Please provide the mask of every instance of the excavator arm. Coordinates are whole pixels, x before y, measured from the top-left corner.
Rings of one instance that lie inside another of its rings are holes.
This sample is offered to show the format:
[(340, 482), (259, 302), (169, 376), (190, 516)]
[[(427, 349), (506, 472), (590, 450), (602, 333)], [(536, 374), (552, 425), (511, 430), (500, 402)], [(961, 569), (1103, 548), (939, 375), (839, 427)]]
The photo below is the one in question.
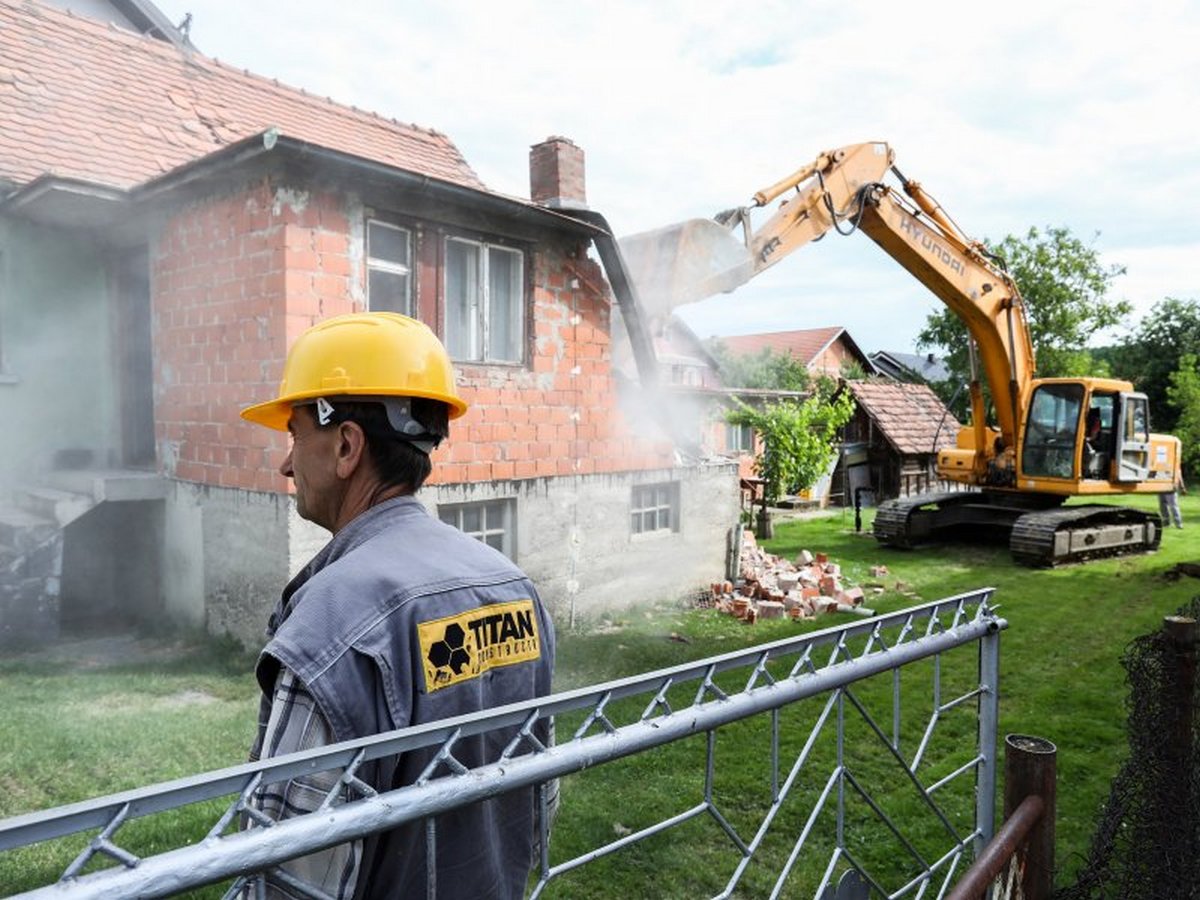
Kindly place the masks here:
[[(1038, 566), (1156, 549), (1162, 534), (1160, 517), (1138, 509), (1110, 504), (1061, 505), (1070, 496), (1164, 492), (1171, 489), (1181, 450), (1177, 438), (1149, 433), (1146, 398), (1128, 382), (1097, 378), (1034, 379), (1034, 353), (1020, 293), (1001, 262), (982, 244), (969, 238), (924, 190), (897, 170), (891, 148), (880, 141), (833, 149), (757, 194), (747, 206), (619, 240), (619, 255), (627, 265), (631, 309), (644, 310), (652, 320), (679, 305), (736, 288), (805, 245), (835, 231), (844, 235), (861, 230), (948, 306), (964, 324), (971, 338), (972, 425), (959, 431), (956, 447), (939, 450), (936, 469), (943, 479), (974, 485), (980, 489), (896, 498), (881, 503), (872, 527), (878, 541), (905, 548), (941, 536), (980, 532), (1006, 536), (1015, 560)], [(980, 375), (991, 388), (997, 427), (987, 425)], [(754, 227), (754, 212), (778, 203), (762, 226)]]
[[(735, 288), (832, 229), (844, 235), (860, 229), (940, 299), (963, 321), (972, 339), (974, 358), (991, 388), (999, 431), (999, 442), (989, 440), (982, 389), (974, 372), (971, 387), (976, 477), (982, 482), (990, 465), (1011, 471), (1021, 417), (1034, 374), (1034, 353), (1019, 291), (1000, 263), (980, 243), (967, 237), (918, 183), (905, 178), (894, 165), (894, 153), (885, 142), (868, 142), (821, 153), (815, 161), (754, 195), (750, 205), (720, 214), (713, 220), (698, 220), (622, 239), (621, 248), (632, 269), (642, 297), (661, 310)], [(783, 197), (776, 210), (759, 228), (752, 226), (752, 210), (766, 207)], [(741, 257), (734, 251), (731, 241), (745, 248)], [(883, 182), (890, 172), (898, 186)]]

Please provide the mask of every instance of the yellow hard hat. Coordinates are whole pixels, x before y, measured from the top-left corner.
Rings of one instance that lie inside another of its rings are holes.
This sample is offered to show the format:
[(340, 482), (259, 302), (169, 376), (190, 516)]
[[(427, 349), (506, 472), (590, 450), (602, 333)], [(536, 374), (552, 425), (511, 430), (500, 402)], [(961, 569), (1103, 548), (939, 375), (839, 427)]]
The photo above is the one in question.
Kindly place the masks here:
[(455, 393), (454, 374), (450, 359), (441, 342), (424, 323), (396, 313), (376, 312), (342, 315), (318, 323), (301, 334), (288, 353), (277, 399), (245, 408), (240, 413), (244, 419), (279, 430), (286, 430), (293, 404), (322, 397), (420, 397), (447, 403), (450, 418), (457, 418), (467, 412), (467, 404)]

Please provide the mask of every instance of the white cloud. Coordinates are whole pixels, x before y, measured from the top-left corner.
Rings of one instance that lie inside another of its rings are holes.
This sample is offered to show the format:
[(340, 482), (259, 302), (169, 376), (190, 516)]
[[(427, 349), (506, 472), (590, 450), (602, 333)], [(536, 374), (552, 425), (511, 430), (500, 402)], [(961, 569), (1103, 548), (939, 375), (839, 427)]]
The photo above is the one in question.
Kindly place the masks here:
[[(1146, 3), (1020, 0), (996, 8), (937, 0), (906, 11), (875, 0), (740, 3), (724, 0), (567, 4), (528, 0), (482, 5), (462, 0), (433, 4), (364, 0), (339, 6), (296, 0), (234, 4), (217, 0), (163, 0), (160, 5), (174, 21), (193, 11), (192, 37), (205, 53), (317, 93), (447, 133), (490, 187), (505, 193), (527, 195), (527, 147), (551, 134), (566, 134), (587, 152), (589, 201), (625, 234), (744, 203), (754, 191), (834, 146), (866, 140), (889, 140), (906, 175), (922, 182), (972, 236), (997, 238), (1035, 226), (1065, 225), (1085, 239), (1098, 232), (1105, 257), (1130, 267), (1119, 286), (1143, 309), (1165, 294), (1196, 296), (1196, 281), (1185, 258), (1200, 245), (1200, 230), (1189, 201), (1200, 194), (1200, 149), (1191, 115), (1200, 78), (1200, 9), (1185, 0)], [(827, 244), (805, 249), (732, 297), (709, 301), (684, 313), (704, 333), (844, 324), (866, 348), (908, 349), (931, 304), (920, 287), (863, 238), (834, 253)]]

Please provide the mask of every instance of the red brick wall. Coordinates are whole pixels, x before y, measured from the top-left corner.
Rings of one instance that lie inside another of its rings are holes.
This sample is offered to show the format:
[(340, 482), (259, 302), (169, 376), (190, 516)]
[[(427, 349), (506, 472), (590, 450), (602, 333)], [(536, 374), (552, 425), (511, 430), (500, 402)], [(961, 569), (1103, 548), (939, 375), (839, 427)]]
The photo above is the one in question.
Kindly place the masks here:
[(846, 361), (852, 361), (862, 364), (858, 356), (839, 338), (831, 344), (811, 361), (807, 367), (809, 372), (814, 375), (825, 375), (836, 378), (840, 375), (842, 363)]
[(449, 443), (434, 453), (435, 469), (431, 483), (457, 483), (660, 468), (673, 465), (673, 448), (669, 442), (635, 437), (618, 408), (610, 348), (610, 308), (599, 266), (587, 258), (581, 248), (550, 248), (542, 244), (533, 259), (533, 359), (530, 368), (457, 365), (460, 388), (472, 409), (453, 424)]
[[(218, 486), (263, 491), (288, 491), (291, 483), (276, 472), (288, 446), (284, 435), (240, 420), (240, 408), (275, 396), (288, 347), (302, 331), (321, 319), (361, 309), (364, 264), (343, 198), (331, 193), (285, 191), (265, 181), (234, 193), (178, 209), (169, 218), (154, 253), (153, 284), (155, 323), (156, 423), (162, 469), (174, 478)], [(580, 247), (540, 247), (532, 256), (532, 360), (529, 366), (458, 365), (460, 388), (472, 410), (454, 423), (449, 444), (435, 452), (435, 483), (456, 483), (658, 468), (673, 465), (673, 449), (668, 442), (633, 436), (618, 408), (611, 362), (609, 301), (601, 272)], [(426, 278), (421, 289), (421, 310), (427, 309), (437, 278)]]
[(242, 421), (237, 413), (243, 406), (275, 396), (288, 345), (300, 332), (322, 318), (352, 310), (350, 226), (338, 196), (282, 191), (265, 181), (229, 195), (192, 204), (172, 213), (160, 235), (153, 261), (156, 432), (161, 468), (172, 477), (211, 485), (265, 491), (286, 491), (291, 483), (276, 472), (287, 448), (285, 435)]

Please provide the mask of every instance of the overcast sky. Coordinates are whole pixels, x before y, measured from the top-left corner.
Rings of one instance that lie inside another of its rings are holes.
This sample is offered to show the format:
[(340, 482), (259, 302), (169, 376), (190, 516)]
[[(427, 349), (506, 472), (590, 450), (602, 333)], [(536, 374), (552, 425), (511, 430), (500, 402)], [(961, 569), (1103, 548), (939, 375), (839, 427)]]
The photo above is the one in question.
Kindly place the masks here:
[[(1200, 130), (1195, 120), (1200, 74), (1200, 5), (1182, 0), (1005, 3), (759, 2), (418, 2), (282, 0), (160, 0), (159, 7), (175, 21), (192, 12), (191, 38), (205, 54), (333, 99), (446, 133), (492, 190), (528, 197), (528, 147), (550, 135), (566, 135), (586, 150), (588, 204), (603, 213), (621, 235), (747, 203), (752, 194), (828, 149), (867, 140), (888, 140), (905, 175), (921, 182), (973, 237), (995, 239), (1036, 226), (1063, 225), (1095, 245), (1106, 262), (1128, 267), (1114, 290), (1143, 313), (1165, 296), (1200, 299)], [(845, 325), (863, 349), (910, 351), (928, 312), (941, 306), (864, 236), (831, 237), (801, 250), (741, 290), (679, 310), (701, 336)]]

